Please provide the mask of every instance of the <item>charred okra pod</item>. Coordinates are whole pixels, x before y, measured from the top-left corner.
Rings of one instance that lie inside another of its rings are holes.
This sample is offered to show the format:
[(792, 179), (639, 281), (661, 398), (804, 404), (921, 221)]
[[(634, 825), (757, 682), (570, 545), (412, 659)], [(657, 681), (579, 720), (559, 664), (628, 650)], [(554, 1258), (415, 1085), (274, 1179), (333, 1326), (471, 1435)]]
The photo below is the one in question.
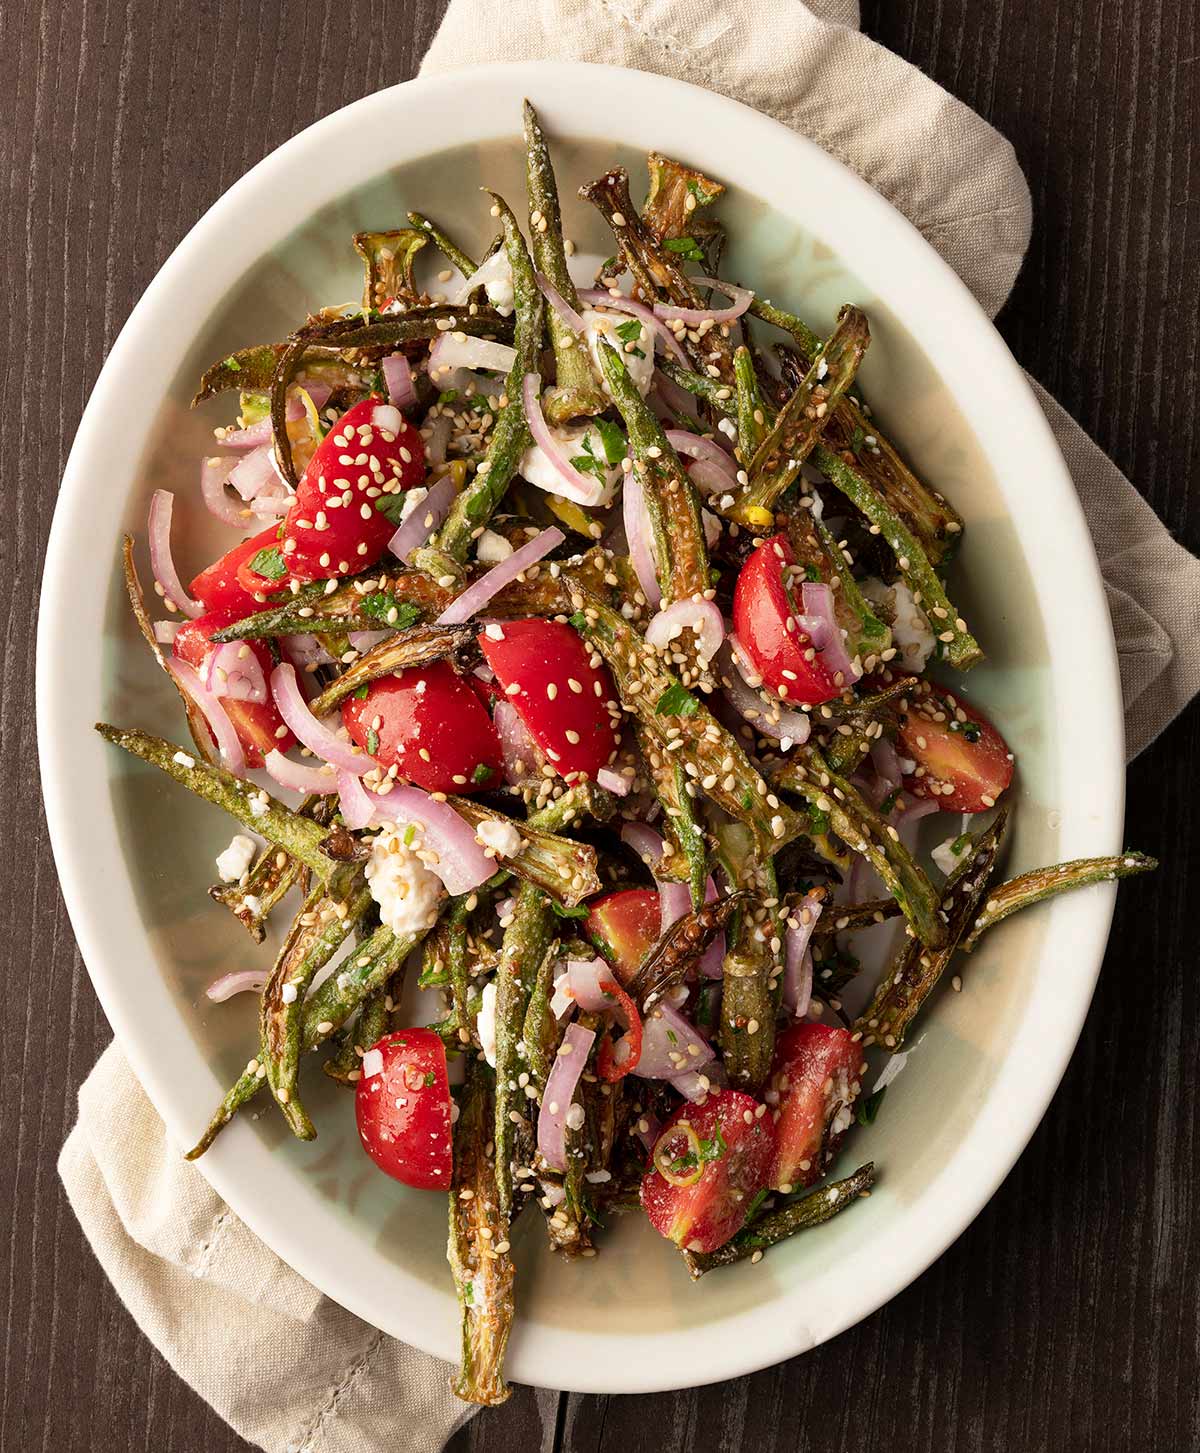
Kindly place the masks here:
[(1017, 911), (1067, 891), (1152, 871), (1158, 867), (1157, 860), (1139, 852), (1129, 850), (1118, 856), (1074, 860), (1030, 871), (1009, 880), (989, 892), (980, 912), (962, 943), (962, 949), (970, 951), (985, 931)]

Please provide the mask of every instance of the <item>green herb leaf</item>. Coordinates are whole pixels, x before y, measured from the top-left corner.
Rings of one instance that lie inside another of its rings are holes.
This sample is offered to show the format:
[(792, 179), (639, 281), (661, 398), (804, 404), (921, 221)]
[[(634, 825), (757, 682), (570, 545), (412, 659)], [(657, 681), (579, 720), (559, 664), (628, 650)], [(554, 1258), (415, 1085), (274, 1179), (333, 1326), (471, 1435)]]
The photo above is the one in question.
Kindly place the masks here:
[(880, 1105), (887, 1090), (887, 1085), (870, 1095), (860, 1103), (856, 1118), (859, 1124), (866, 1126), (872, 1124), (876, 1119)]
[[(357, 603), (357, 608), (360, 613), (398, 630), (407, 628), (420, 619), (421, 610), (413, 604), (400, 601), (389, 592), (377, 591), (363, 596)], [(389, 614), (394, 610), (396, 614), (394, 620)]]
[(436, 1082), (436, 1074), (434, 1070), (430, 1070), (425, 1073), (423, 1081), (425, 1087), (430, 1087)]
[(637, 342), (641, 340), (643, 324), (639, 319), (634, 318), (616, 327), (614, 331), (623, 342)]
[(587, 625), (587, 620), (585, 614), (581, 611), (573, 613), (568, 619), (571, 625), (578, 631), (583, 631)]
[(493, 774), (493, 769), (483, 763), (479, 763), (475, 767), (472, 774), (472, 780), (474, 784), (481, 785), (487, 782)]
[(665, 689), (656, 702), (656, 713), (666, 715), (691, 716), (699, 710), (699, 702), (677, 681)]
[(743, 1226), (749, 1225), (770, 1193), (769, 1188), (764, 1188), (757, 1192), (747, 1208), (746, 1214)]
[(593, 426), (600, 436), (607, 461), (611, 465), (619, 464), (625, 455), (626, 449), (626, 441), (623, 432), (616, 424), (602, 418), (593, 420)]
[(668, 251), (680, 255), (684, 260), (699, 262), (704, 261), (704, 254), (693, 237), (688, 236), (664, 240), (664, 248)]
[(250, 569), (264, 578), (271, 580), (281, 579), (288, 573), (281, 550), (277, 547), (267, 547), (258, 551), (249, 561)]
[(550, 905), (553, 911), (559, 918), (572, 919), (586, 918), (589, 910), (584, 903), (571, 908), (560, 904), (557, 900), (549, 899)]
[(374, 509), (395, 525), (399, 525), (401, 521), (401, 516), (404, 506), (405, 492), (397, 493), (380, 494), (374, 501)]
[(456, 389), (448, 389), (439, 393), (437, 403), (440, 405), (446, 405), (455, 402), (459, 396), (459, 391)]
[(352, 698), (360, 700), (366, 700), (369, 694), (370, 683), (365, 683), (352, 692)]

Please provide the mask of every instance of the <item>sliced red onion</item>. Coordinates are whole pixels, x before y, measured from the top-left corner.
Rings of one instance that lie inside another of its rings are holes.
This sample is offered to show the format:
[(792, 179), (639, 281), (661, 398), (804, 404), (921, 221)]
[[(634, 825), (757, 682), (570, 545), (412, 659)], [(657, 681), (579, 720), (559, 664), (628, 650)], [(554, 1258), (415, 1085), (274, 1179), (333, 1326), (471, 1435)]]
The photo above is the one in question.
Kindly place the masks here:
[(723, 1065), (718, 1061), (711, 1061), (700, 1071), (690, 1071), (670, 1077), (668, 1083), (685, 1098), (694, 1103), (703, 1103), (710, 1092), (726, 1088), (728, 1084), (728, 1077)]
[(388, 548), (396, 557), (405, 562), (416, 549), (425, 544), (447, 516), (457, 493), (453, 477), (448, 473), (431, 485), (425, 498), (410, 511), (389, 541)]
[(624, 295), (614, 295), (605, 289), (584, 289), (578, 293), (581, 302), (591, 307), (605, 307), (637, 317), (661, 339), (670, 353), (686, 368), (691, 368), (686, 354), (674, 334), (650, 308)]
[(615, 982), (615, 977), (610, 967), (600, 957), (585, 961), (568, 960), (567, 969), (569, 990), (576, 1003), (587, 1012), (599, 1013), (612, 1011), (616, 1006), (616, 999), (604, 986)]
[(366, 653), (383, 640), (395, 634), (394, 630), (385, 629), (381, 630), (369, 630), (350, 632), (347, 637), (352, 648), (360, 653)]
[(371, 417), (371, 422), (374, 428), (384, 433), (389, 433), (395, 438), (399, 438), (405, 430), (405, 420), (399, 408), (394, 403), (379, 403), (374, 407)]
[(427, 365), (428, 374), (435, 386), (442, 388), (447, 377), (460, 368), (479, 369), (507, 374), (516, 360), (516, 351), (513, 347), (490, 340), (471, 337), (448, 331), (441, 334), (431, 348)]
[(646, 628), (646, 641), (660, 649), (666, 648), (686, 631), (693, 632), (699, 658), (705, 663), (716, 654), (725, 639), (725, 625), (719, 609), (713, 601), (692, 599), (675, 602), (655, 615)]
[(156, 489), (152, 496), (148, 519), (149, 544), (153, 577), (162, 589), (164, 599), (174, 604), (182, 614), (194, 619), (204, 613), (204, 606), (192, 599), (183, 588), (171, 554), (170, 537), (174, 497), (168, 490)]
[(465, 623), (488, 603), (503, 588), (561, 544), (565, 537), (563, 531), (556, 527), (550, 527), (522, 546), (470, 585), (438, 617), (437, 623), (445, 625)]
[(660, 934), (664, 933), (676, 922), (691, 910), (691, 902), (689, 888), (686, 884), (667, 879), (656, 879), (660, 898)]
[(301, 793), (328, 795), (338, 791), (338, 775), (331, 767), (313, 767), (295, 762), (276, 749), (272, 749), (264, 758), (264, 766), (273, 779), (282, 786)]
[(729, 307), (721, 309), (696, 309), (679, 307), (670, 303), (655, 303), (654, 313), (661, 318), (679, 320), (689, 325), (696, 325), (708, 321), (715, 323), (733, 322), (745, 312), (754, 298), (753, 292), (717, 279), (697, 275), (690, 281), (725, 292), (733, 301)]
[[(710, 979), (719, 979), (723, 977), (723, 964), (726, 948), (726, 934), (722, 931), (717, 934), (699, 962), (699, 972), (702, 977)], [(710, 903), (716, 901), (718, 894), (714, 878), (710, 875), (706, 883), (705, 902)]]
[(700, 493), (706, 497), (716, 494), (720, 495), (737, 490), (736, 476), (731, 468), (724, 468), (707, 459), (699, 459), (691, 462), (686, 468), (686, 472)]
[(510, 785), (519, 786), (531, 775), (540, 775), (542, 755), (518, 711), (511, 701), (500, 699), (493, 709), (493, 720), (499, 740), (504, 763), (506, 780)]
[(661, 1132), (661, 1122), (655, 1115), (647, 1113), (640, 1116), (634, 1126), (637, 1135), (647, 1152), (652, 1152)]
[(224, 1002), (236, 995), (243, 992), (261, 993), (265, 987), (269, 976), (264, 970), (244, 970), (226, 974), (214, 980), (206, 989), (206, 997), (213, 1002)]
[(630, 557), (640, 586), (649, 606), (656, 609), (662, 601), (661, 589), (657, 577), (651, 540), (652, 528), (641, 482), (633, 471), (624, 475), (622, 491), (623, 516)]
[(746, 679), (739, 664), (739, 652), (745, 652), (736, 637), (731, 635), (718, 655), (722, 670), (721, 677), (727, 699), (760, 735), (779, 740), (787, 739), (796, 744), (806, 742), (812, 729), (808, 714), (786, 708), (755, 690)]
[(391, 404), (402, 410), (410, 408), (417, 403), (417, 396), (411, 367), (407, 358), (403, 353), (398, 352), (383, 358), (381, 368)]
[(250, 511), (257, 519), (268, 520), (278, 519), (287, 514), (293, 498), (286, 490), (281, 487), (276, 490), (267, 490), (249, 502), (248, 507)]
[(885, 795), (901, 785), (903, 775), (896, 750), (892, 742), (886, 736), (881, 736), (872, 742), (870, 749), (871, 761), (880, 780), (886, 787)]
[(701, 1068), (715, 1057), (715, 1051), (701, 1032), (668, 1003), (660, 1001), (647, 1011), (643, 1019), (642, 1055), (632, 1073), (642, 1078), (669, 1079)]
[(660, 834), (646, 824), (638, 822), (625, 822), (620, 829), (620, 838), (639, 855), (651, 870), (655, 871), (663, 855), (664, 849), (664, 841)]
[(374, 759), (340, 737), (312, 714), (299, 688), (294, 667), (286, 662), (275, 667), (271, 674), (270, 683), (273, 697), (284, 721), (299, 741), (317, 756), (337, 768), (359, 777), (380, 765)]
[(343, 817), (347, 826), (356, 829), (370, 825), (415, 823), (423, 828), (421, 847), (438, 860), (428, 864), (452, 896), (468, 892), (487, 880), (495, 871), (495, 861), (485, 855), (475, 836), (475, 829), (448, 804), (415, 787), (395, 783), (386, 793), (371, 792), (356, 776), (339, 770), (338, 781)]
[(564, 1186), (543, 1180), (539, 1183), (542, 1193), (541, 1199), (548, 1209), (558, 1206), (565, 1200), (566, 1192)]
[(385, 819), (376, 815), (381, 796), (368, 791), (358, 776), (338, 770), (337, 779), (341, 815), (346, 826), (353, 831), (361, 830), (370, 825), (377, 825)]
[(567, 1027), (546, 1083), (538, 1119), (537, 1136), (538, 1150), (548, 1165), (562, 1172), (566, 1169), (565, 1131), (573, 1097), (595, 1039), (595, 1032), (576, 1023), (570, 1023)]
[(282, 653), (299, 669), (304, 670), (311, 666), (326, 664), (335, 664), (332, 656), (313, 634), (297, 633), (279, 638), (279, 642)]
[(272, 487), (279, 483), (273, 460), (272, 445), (268, 443), (258, 447), (236, 463), (226, 481), (234, 487), (244, 501), (253, 501), (261, 495), (269, 496), (275, 492)]
[(473, 291), (480, 287), (486, 287), (488, 283), (507, 282), (511, 281), (511, 268), (505, 251), (502, 246), (492, 253), (473, 273), (466, 277), (454, 292), (448, 295), (448, 301), (454, 305), (465, 304)]
[(230, 457), (211, 457), (201, 461), (201, 494), (207, 509), (223, 523), (238, 528), (244, 526), (247, 516), (246, 511), (230, 499), (225, 490), (225, 484), (237, 461)]
[(715, 441), (693, 432), (669, 428), (665, 433), (668, 440), (677, 453), (695, 460), (706, 461), (728, 473), (729, 488), (735, 488), (737, 484), (735, 469), (729, 454)]
[(169, 664), (172, 672), (183, 688), (201, 710), (212, 730), (225, 766), (234, 776), (245, 776), (246, 764), (243, 748), (235, 730), (221, 703), (204, 685), (199, 675), (189, 664), (173, 656)]
[(695, 397), (660, 370), (656, 369), (653, 379), (653, 389), (661, 398), (666, 407), (674, 414), (695, 414)]
[(807, 1012), (812, 990), (812, 961), (809, 945), (816, 924), (822, 912), (823, 903), (821, 898), (810, 893), (805, 896), (789, 917), (795, 924), (789, 922), (785, 935), (785, 963), (782, 993), (783, 1003), (798, 1019)]
[(598, 770), (596, 779), (599, 786), (619, 797), (625, 797), (630, 792), (630, 780), (621, 773), (607, 768), (602, 768)]
[(173, 620), (160, 620), (153, 623), (153, 630), (156, 641), (160, 644), (172, 644), (181, 626), (180, 622)]
[(824, 666), (833, 674), (841, 673), (847, 682), (857, 681), (862, 671), (855, 668), (846, 650), (843, 635), (835, 615), (831, 587), (823, 582), (806, 582), (802, 586), (803, 613), (797, 616), (798, 625), (809, 637), (814, 647), (821, 655)]
[(216, 646), (206, 657), (202, 677), (205, 687), (216, 697), (261, 704), (268, 700), (267, 683), (262, 665), (252, 650), (243, 642), (231, 642)]
[(586, 326), (583, 319), (567, 301), (559, 291), (543, 273), (537, 271), (536, 278), (538, 287), (555, 311), (576, 334), (584, 334)]
[(558, 494), (585, 507), (596, 506), (604, 496), (604, 486), (596, 477), (583, 475), (571, 462), (561, 442), (546, 423), (540, 401), (541, 379), (537, 373), (528, 373), (522, 379), (521, 396), (527, 422), (535, 444), (541, 449), (558, 477)]

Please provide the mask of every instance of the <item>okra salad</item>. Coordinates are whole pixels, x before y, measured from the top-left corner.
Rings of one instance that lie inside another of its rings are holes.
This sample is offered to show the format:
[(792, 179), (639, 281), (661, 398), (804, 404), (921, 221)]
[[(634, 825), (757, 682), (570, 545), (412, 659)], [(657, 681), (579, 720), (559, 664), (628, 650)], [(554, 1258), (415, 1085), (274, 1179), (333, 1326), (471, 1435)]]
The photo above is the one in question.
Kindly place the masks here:
[[(448, 1198), (448, 1258), (462, 1313), (459, 1397), (488, 1405), (508, 1396), (502, 1366), (514, 1312), (513, 1223), (524, 1211), (564, 1258), (595, 1257), (613, 1215), (640, 1210), (698, 1279), (825, 1221), (870, 1192), (876, 1167), (824, 1180), (853, 1125), (874, 1119), (915, 1019), (958, 954), (1013, 911), (1061, 891), (1153, 868), (1141, 853), (1065, 863), (997, 881), (1014, 759), (999, 729), (948, 685), (984, 658), (944, 579), (964, 529), (954, 506), (906, 465), (856, 387), (869, 320), (848, 303), (828, 338), (722, 271), (721, 182), (653, 152), (641, 210), (620, 167), (579, 189), (612, 230), (612, 257), (580, 288), (543, 130), (526, 103), (527, 217), (494, 192), (472, 252), (418, 212), (403, 227), (353, 236), (366, 271), (362, 305), (325, 307), (286, 338), (226, 356), (204, 375), (195, 402), (232, 392), (238, 408), (199, 470), (203, 503), (230, 530), (229, 549), (184, 587), (171, 554), (172, 495), (156, 489), (147, 522), (155, 598), (143, 597), (127, 537), (125, 575), (140, 630), (183, 701), (190, 746), (102, 723), (100, 733), (238, 820), (210, 894), (262, 945), (269, 919), (290, 918), (275, 964), (233, 963), (207, 995), (259, 994), (259, 1042), (189, 1157), (200, 1157), (239, 1110), (265, 1091), (297, 1138), (313, 1139), (300, 1066), (352, 1089), (361, 1146), (387, 1176)], [(892, 955), (873, 987), (855, 952), (858, 934), (895, 919)], [(439, 996), (436, 1023), (411, 1025), (399, 1011), (405, 976)], [(913, 825), (935, 814), (940, 845), (920, 854)]]

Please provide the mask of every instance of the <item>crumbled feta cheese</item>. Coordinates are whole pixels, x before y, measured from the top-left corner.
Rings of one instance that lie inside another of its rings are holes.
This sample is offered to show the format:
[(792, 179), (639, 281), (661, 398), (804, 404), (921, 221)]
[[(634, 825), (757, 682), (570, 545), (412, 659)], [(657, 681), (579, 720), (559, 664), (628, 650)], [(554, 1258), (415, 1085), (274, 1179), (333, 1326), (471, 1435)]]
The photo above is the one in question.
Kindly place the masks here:
[(195, 759), (188, 754), (182, 751), (177, 751), (173, 756), (173, 762), (189, 770), (195, 767)]
[(722, 526), (718, 517), (706, 509), (702, 509), (701, 513), (704, 532), (707, 547), (711, 550), (717, 545), (720, 540), (722, 532)]
[(225, 850), (215, 859), (218, 875), (223, 882), (237, 882), (248, 869), (255, 855), (256, 845), (250, 837), (242, 834), (234, 836)]
[(372, 1048), (366, 1051), (361, 1062), (361, 1073), (363, 1079), (369, 1079), (381, 1073), (383, 1069), (383, 1055), (380, 1050)]
[(515, 297), (511, 269), (506, 253), (500, 252), (501, 261), (495, 263), (497, 270), (501, 275), (485, 283), (485, 292), (489, 302), (501, 316), (507, 316), (512, 313), (515, 305)]
[(512, 823), (496, 819), (485, 819), (476, 829), (476, 838), (487, 848), (492, 848), (499, 857), (512, 857), (520, 851), (524, 841)]
[(497, 990), (495, 982), (491, 981), (483, 987), (481, 998), (481, 1006), (477, 1016), (477, 1030), (480, 1044), (488, 1064), (494, 1068), (496, 1063), (496, 1002)]
[(503, 628), (499, 623), (491, 622), (484, 627), (484, 634), (488, 639), (496, 641), (503, 641), (505, 638)]
[(504, 536), (486, 527), (476, 543), (476, 557), (481, 564), (494, 565), (508, 558), (513, 552), (513, 546)]
[(404, 522), (428, 496), (429, 490), (420, 486), (407, 491), (404, 496), (401, 507), (399, 519), (400, 523)]
[(880, 606), (892, 629), (893, 643), (899, 653), (899, 659), (905, 669), (914, 673), (922, 672), (936, 644), (935, 635), (925, 614), (917, 604), (907, 584), (900, 579), (890, 588), (874, 577), (862, 582), (863, 594), (873, 603)]
[(569, 974), (565, 966), (562, 971), (556, 975), (553, 981), (553, 992), (550, 1004), (551, 1010), (556, 1019), (560, 1019), (572, 1008), (576, 1001), (574, 996), (569, 987)]
[(249, 799), (249, 808), (252, 816), (260, 818), (266, 815), (269, 809), (269, 799), (266, 793), (261, 791)]
[(261, 912), (261, 900), (258, 896), (251, 894), (245, 894), (242, 900), (242, 909), (257, 917)]
[[(592, 425), (585, 424), (550, 428), (550, 432), (570, 462), (582, 457), (596, 460), (603, 467), (604, 485), (598, 499), (588, 501), (589, 505), (604, 506), (610, 503), (622, 472), (619, 462), (609, 463), (600, 432)], [(548, 493), (564, 495), (565, 483), (557, 468), (539, 445), (533, 444), (523, 453), (518, 472), (527, 482)], [(590, 467), (585, 470), (576, 465), (589, 484), (601, 485), (599, 479)]]
[[(604, 313), (591, 309), (585, 309), (580, 313), (585, 326), (585, 341), (599, 377), (603, 380), (604, 376), (600, 358), (600, 338), (605, 337), (612, 346), (618, 350), (629, 376), (641, 395), (645, 397), (649, 392), (654, 370), (654, 333), (637, 319), (612, 313)], [(627, 339), (618, 333), (618, 329), (625, 329), (633, 336)], [(639, 323), (639, 331), (634, 335), (632, 323)], [(634, 351), (627, 351), (630, 341), (634, 346)]]
[(970, 838), (964, 839), (956, 852), (955, 844), (960, 842), (960, 837), (951, 837), (933, 848), (931, 854), (933, 861), (946, 876), (950, 876), (961, 861), (969, 852), (972, 844)]
[(436, 923), (442, 882), (421, 861), (413, 849), (420, 846), (420, 833), (414, 834), (412, 845), (406, 846), (398, 832), (392, 829), (383, 831), (375, 838), (365, 871), (372, 896), (379, 907), (381, 920), (398, 937), (427, 930)]
[(281, 989), (281, 1001), (286, 1004), (291, 1004), (295, 1002), (298, 996), (298, 990), (296, 985), (291, 982), (285, 982)]
[(612, 1179), (611, 1172), (604, 1170), (585, 1172), (585, 1180), (592, 1184), (601, 1184), (607, 1182)]

